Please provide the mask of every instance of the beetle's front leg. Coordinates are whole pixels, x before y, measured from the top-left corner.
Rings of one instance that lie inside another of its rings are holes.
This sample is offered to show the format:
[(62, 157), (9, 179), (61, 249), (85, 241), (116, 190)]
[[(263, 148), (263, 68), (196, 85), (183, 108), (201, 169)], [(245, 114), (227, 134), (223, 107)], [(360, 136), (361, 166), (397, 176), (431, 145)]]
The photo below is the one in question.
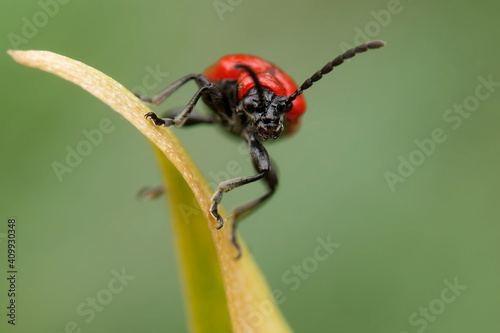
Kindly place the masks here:
[(191, 80), (196, 79), (194, 80), (199, 80), (200, 75), (192, 74), (184, 77), (175, 82), (171, 85), (158, 94), (151, 98), (147, 96), (134, 93), (138, 98), (145, 103), (150, 104), (156, 106), (160, 105), (167, 98), (176, 91), (182, 86)]
[(198, 101), (205, 93), (209, 93), (215, 89), (219, 89), (214, 85), (209, 83), (209, 85), (201, 87), (182, 111), (174, 118), (159, 118), (154, 112), (150, 112), (145, 115), (146, 119), (151, 118), (155, 125), (160, 126), (168, 127), (173, 126), (182, 126), (187, 120), (189, 116), (194, 109), (194, 107)]
[(254, 208), (263, 202), (273, 194), (277, 183), (277, 178), (275, 173), (271, 166), (270, 160), (267, 152), (263, 145), (252, 135), (244, 136), (247, 141), (254, 166), (258, 173), (257, 175), (253, 176), (237, 178), (223, 182), (219, 186), (212, 198), (213, 203), (210, 209), (212, 216), (217, 219), (219, 223), (217, 227), (219, 229), (224, 225), (224, 221), (218, 212), (218, 207), (222, 198), (223, 193), (227, 192), (235, 188), (264, 178), (269, 187), (269, 192), (257, 199), (245, 205), (234, 210), (233, 215), (233, 219), (232, 241), (238, 252), (238, 259), (242, 253), (236, 240), (236, 223), (240, 218), (248, 213)]
[[(185, 83), (194, 78), (199, 88), (199, 89), (184, 109), (179, 112), (172, 118), (160, 118), (154, 112), (150, 112), (145, 115), (146, 119), (151, 118), (155, 125), (160, 126), (169, 127), (174, 125), (179, 127), (184, 125), (188, 120), (197, 102), (203, 97), (208, 97), (216, 111), (217, 114), (226, 115), (232, 112), (228, 98), (222, 90), (200, 73), (199, 75), (190, 75), (178, 81), (155, 97), (151, 98), (140, 96), (141, 100), (157, 105), (163, 101), (172, 93)], [(213, 119), (209, 120), (198, 117), (194, 121), (194, 123), (201, 122), (213, 122)]]
[(266, 174), (268, 170), (263, 170), (256, 175), (252, 176), (237, 178), (223, 182), (218, 186), (218, 190), (216, 191), (211, 199), (213, 203), (210, 209), (210, 212), (214, 218), (218, 220), (219, 224), (218, 223), (217, 229), (221, 229), (224, 225), (224, 221), (218, 212), (218, 207), (222, 199), (223, 193), (227, 192), (237, 187), (259, 180), (263, 178)]

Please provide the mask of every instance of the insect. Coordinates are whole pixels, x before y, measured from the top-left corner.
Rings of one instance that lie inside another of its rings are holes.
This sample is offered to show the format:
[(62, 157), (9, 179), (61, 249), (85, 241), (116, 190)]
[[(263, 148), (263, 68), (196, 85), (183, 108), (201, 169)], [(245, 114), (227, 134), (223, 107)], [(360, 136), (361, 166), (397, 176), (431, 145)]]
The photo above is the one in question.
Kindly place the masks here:
[[(237, 223), (245, 216), (272, 196), (276, 190), (278, 179), (263, 142), (269, 139), (276, 139), (282, 135), (290, 135), (298, 129), (300, 118), (307, 108), (302, 93), (325, 75), (348, 59), (369, 49), (378, 49), (386, 44), (381, 41), (372, 41), (353, 48), (338, 56), (297, 87), (293, 80), (284, 72), (273, 64), (258, 57), (247, 55), (230, 55), (222, 57), (218, 62), (208, 68), (201, 74), (191, 74), (181, 78), (152, 98), (146, 96), (136, 95), (144, 102), (157, 106), (187, 82), (194, 80), (198, 86), (198, 90), (186, 106), (169, 112), (165, 118), (160, 118), (153, 112), (146, 113), (145, 117), (151, 119), (155, 125), (167, 127), (175, 126), (179, 127), (205, 123), (210, 124), (217, 123), (230, 132), (242, 138), (246, 141), (256, 171), (255, 175), (232, 179), (220, 183), (212, 198), (210, 213), (218, 222), (217, 229), (224, 227), (224, 221), (217, 210), (223, 194), (240, 186), (260, 180), (264, 181), (269, 189), (265, 194), (244, 205), (234, 209), (232, 216), (232, 241), (238, 252), (238, 259), (242, 254), (236, 238)], [(211, 109), (211, 115), (202, 115), (193, 110), (200, 98)]]

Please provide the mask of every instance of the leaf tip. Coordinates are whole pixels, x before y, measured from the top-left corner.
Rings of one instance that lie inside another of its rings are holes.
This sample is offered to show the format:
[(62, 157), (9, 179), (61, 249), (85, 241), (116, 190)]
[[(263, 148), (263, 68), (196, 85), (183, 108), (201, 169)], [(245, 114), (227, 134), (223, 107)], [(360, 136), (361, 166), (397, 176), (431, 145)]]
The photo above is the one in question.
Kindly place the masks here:
[(21, 59), (22, 55), (26, 53), (26, 51), (16, 50), (8, 49), (7, 52), (7, 54), (11, 56), (14, 60), (15, 61), (22, 64), (23, 63)]

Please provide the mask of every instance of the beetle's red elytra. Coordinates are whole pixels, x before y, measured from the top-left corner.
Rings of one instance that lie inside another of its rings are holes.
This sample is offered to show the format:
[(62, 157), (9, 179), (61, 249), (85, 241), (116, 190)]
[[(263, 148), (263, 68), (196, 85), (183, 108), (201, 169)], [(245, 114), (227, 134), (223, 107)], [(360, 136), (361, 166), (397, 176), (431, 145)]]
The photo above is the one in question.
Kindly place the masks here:
[[(226, 79), (230, 79), (237, 80), (238, 84), (238, 94), (240, 99), (251, 89), (256, 87), (251, 77), (248, 73), (235, 69), (235, 65), (244, 64), (250, 67), (257, 75), (262, 86), (271, 89), (277, 95), (283, 95), (290, 96), (298, 87), (292, 78), (275, 65), (267, 61), (255, 56), (238, 54), (239, 55), (228, 55), (223, 57), (215, 64), (207, 68), (203, 74), (210, 80), (214, 82)], [(293, 106), (291, 111), (285, 116), (289, 119), (296, 119), (302, 115), (306, 109), (306, 105), (303, 96), (300, 96), (293, 101)]]
[[(344, 61), (370, 49), (378, 49), (386, 44), (381, 41), (372, 41), (348, 50), (328, 63), (306, 80), (298, 87), (290, 76), (272, 63), (255, 56), (240, 54), (224, 56), (201, 74), (190, 74), (178, 80), (154, 97), (137, 95), (142, 101), (157, 106), (187, 82), (194, 80), (198, 86), (198, 90), (188, 104), (183, 108), (174, 109), (168, 112), (164, 118), (160, 118), (152, 111), (144, 116), (151, 119), (158, 126), (170, 127), (174, 125), (178, 127), (200, 124), (218, 123), (229, 132), (240, 137), (246, 141), (257, 174), (224, 181), (219, 185), (212, 198), (211, 214), (218, 222), (217, 229), (223, 228), (224, 220), (217, 211), (224, 193), (240, 186), (263, 179), (268, 187), (268, 192), (258, 198), (233, 210), (232, 217), (232, 241), (238, 252), (237, 259), (242, 255), (236, 237), (237, 222), (273, 195), (278, 183), (278, 178), (263, 143), (270, 138), (277, 139), (283, 133), (290, 135), (298, 129), (300, 118), (307, 109), (302, 93)], [(212, 112), (208, 115), (197, 113), (193, 108), (201, 98)]]

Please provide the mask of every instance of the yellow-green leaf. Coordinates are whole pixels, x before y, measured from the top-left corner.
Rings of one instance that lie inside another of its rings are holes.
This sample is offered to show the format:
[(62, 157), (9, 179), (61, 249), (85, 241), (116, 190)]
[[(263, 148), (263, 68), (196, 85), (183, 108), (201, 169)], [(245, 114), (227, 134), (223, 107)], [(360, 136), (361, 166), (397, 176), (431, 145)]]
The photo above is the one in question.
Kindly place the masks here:
[(192, 332), (231, 332), (231, 326), (222, 277), (216, 251), (210, 235), (206, 220), (191, 190), (178, 171), (160, 150), (155, 145), (154, 149), (168, 194), (166, 195), (169, 205), (180, 272), (185, 294), (189, 319), (189, 323)]

